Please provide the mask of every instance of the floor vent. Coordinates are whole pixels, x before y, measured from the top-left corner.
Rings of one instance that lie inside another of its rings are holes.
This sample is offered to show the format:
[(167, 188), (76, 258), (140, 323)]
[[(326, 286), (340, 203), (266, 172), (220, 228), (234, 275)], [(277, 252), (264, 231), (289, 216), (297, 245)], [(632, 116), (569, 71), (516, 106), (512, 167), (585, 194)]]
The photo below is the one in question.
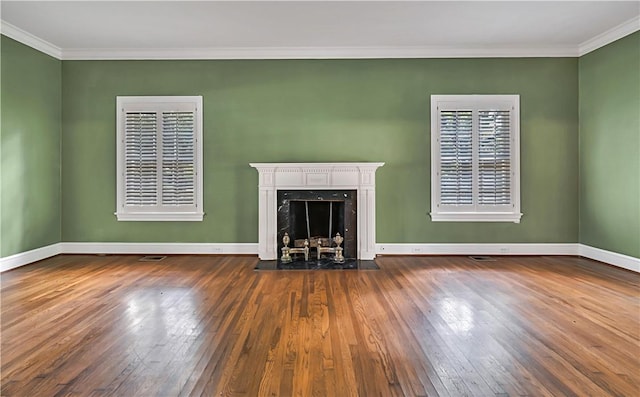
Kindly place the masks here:
[(140, 257), (139, 261), (146, 262), (157, 262), (161, 261), (167, 257), (165, 256), (145, 256), (141, 258)]
[(493, 257), (489, 256), (469, 256), (469, 258), (475, 261), (495, 261), (495, 259)]

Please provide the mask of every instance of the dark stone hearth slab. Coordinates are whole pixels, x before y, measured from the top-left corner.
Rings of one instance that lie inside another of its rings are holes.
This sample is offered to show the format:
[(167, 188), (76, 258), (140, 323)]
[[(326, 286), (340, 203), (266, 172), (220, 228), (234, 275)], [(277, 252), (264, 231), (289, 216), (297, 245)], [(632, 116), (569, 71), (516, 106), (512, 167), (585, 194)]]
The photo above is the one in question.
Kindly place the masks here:
[(344, 263), (335, 263), (331, 258), (322, 258), (319, 260), (311, 260), (307, 262), (303, 260), (299, 260), (284, 264), (277, 260), (266, 261), (260, 260), (254, 270), (378, 270), (379, 268), (374, 260), (368, 260), (346, 259)]

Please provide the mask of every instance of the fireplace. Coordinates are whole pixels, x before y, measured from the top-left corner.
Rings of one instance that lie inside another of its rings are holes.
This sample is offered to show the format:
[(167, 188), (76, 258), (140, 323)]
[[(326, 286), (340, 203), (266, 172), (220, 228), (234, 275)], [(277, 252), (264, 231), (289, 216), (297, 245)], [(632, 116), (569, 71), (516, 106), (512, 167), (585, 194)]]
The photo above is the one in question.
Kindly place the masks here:
[[(344, 254), (357, 259), (371, 260), (375, 258), (375, 170), (385, 163), (250, 163), (259, 173), (259, 216), (258, 253), (261, 260), (274, 260), (279, 259), (285, 225), (277, 220), (288, 211), (287, 218), (293, 210), (293, 219), (287, 221), (286, 228), (303, 229), (308, 238), (312, 231), (306, 231), (306, 210), (317, 210), (320, 214), (335, 211), (336, 219), (332, 219), (331, 234), (335, 235), (340, 230), (344, 231)], [(329, 220), (325, 218), (325, 229), (329, 233)], [(301, 238), (296, 230), (297, 237), (291, 240), (290, 246), (294, 244), (294, 240)], [(288, 199), (283, 209), (282, 205), (286, 194)], [(305, 223), (301, 223), (300, 218), (305, 218)], [(319, 234), (326, 232), (319, 229)], [(343, 219), (339, 221), (340, 213)]]
[(283, 237), (287, 232), (293, 247), (304, 247), (304, 241), (307, 240), (314, 258), (318, 256), (317, 244), (319, 240), (322, 246), (329, 247), (336, 245), (333, 239), (338, 234), (344, 239), (341, 243), (342, 255), (347, 259), (357, 259), (357, 190), (277, 190), (277, 238), (278, 248), (277, 252), (281, 252), (283, 247)]

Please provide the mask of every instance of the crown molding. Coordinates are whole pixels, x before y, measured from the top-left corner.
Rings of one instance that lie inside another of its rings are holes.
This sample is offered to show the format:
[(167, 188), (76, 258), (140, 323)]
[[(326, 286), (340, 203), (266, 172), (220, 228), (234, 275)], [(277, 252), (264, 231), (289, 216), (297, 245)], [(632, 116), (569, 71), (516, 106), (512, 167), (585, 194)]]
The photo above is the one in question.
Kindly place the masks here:
[(62, 49), (40, 38), (17, 27), (3, 20), (0, 20), (0, 33), (19, 42), (55, 58), (61, 60), (62, 58)]
[(588, 53), (605, 46), (615, 41), (640, 30), (640, 16), (637, 16), (617, 26), (594, 37), (580, 44), (579, 47), (578, 56), (582, 56)]
[(637, 16), (583, 43), (576, 47), (572, 46), (505, 48), (475, 47), (249, 47), (227, 48), (169, 48), (151, 49), (137, 48), (133, 49), (119, 48), (95, 49), (64, 49), (0, 19), (0, 33), (44, 53), (60, 60), (222, 60), (245, 59), (372, 59), (395, 58), (513, 58), (542, 57), (579, 57), (635, 32), (640, 30), (640, 16)]
[(186, 59), (197, 60), (216, 59), (220, 60), (243, 59), (369, 59), (392, 58), (493, 58), (516, 57), (578, 57), (577, 49), (569, 46), (564, 47), (528, 48), (433, 47), (254, 47), (232, 48), (184, 48), (150, 49), (71, 49), (62, 51), (62, 59), (67, 60), (175, 60)]

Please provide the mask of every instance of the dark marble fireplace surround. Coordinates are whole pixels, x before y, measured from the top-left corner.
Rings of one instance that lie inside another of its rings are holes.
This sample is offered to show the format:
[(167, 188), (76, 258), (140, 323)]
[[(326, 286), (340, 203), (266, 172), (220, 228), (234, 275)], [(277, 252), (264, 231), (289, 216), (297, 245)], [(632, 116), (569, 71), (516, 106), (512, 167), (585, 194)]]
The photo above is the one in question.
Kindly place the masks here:
[[(282, 239), (285, 232), (289, 233), (291, 241), (289, 246), (293, 247), (295, 240), (307, 238), (305, 201), (308, 203), (311, 236), (329, 237), (329, 203), (331, 203), (333, 220), (331, 229), (332, 239), (338, 232), (345, 238), (342, 245), (345, 258), (357, 259), (357, 190), (277, 190), (277, 230), (278, 254), (283, 246)], [(310, 259), (316, 259), (316, 252), (312, 248)]]

